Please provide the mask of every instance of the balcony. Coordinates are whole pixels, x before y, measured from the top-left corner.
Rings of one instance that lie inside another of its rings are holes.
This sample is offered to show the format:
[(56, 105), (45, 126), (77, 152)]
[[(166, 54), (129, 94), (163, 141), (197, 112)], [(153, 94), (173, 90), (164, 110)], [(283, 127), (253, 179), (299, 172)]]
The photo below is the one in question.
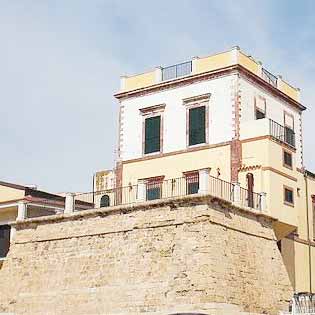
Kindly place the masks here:
[(270, 136), (274, 139), (291, 147), (292, 148), (296, 148), (296, 140), (295, 133), (293, 130), (278, 123), (273, 120), (267, 118), (263, 118), (265, 119), (254, 120), (242, 123), (241, 126), (241, 140), (263, 136)]
[(163, 68), (162, 69), (162, 81), (166, 81), (189, 75), (192, 73), (192, 61), (188, 61), (183, 63), (177, 64)]
[[(148, 183), (139, 181), (138, 185), (132, 185), (123, 187), (119, 187), (107, 190), (80, 194), (75, 196), (74, 204), (81, 203), (90, 204), (91, 209), (95, 208), (134, 204), (140, 202), (165, 199), (177, 197), (209, 195), (234, 204), (235, 206), (253, 209), (259, 211), (265, 211), (265, 194), (252, 192), (235, 184), (228, 182), (212, 176), (202, 169), (197, 177), (197, 181), (184, 177), (176, 178)], [(74, 211), (79, 211), (74, 208)]]

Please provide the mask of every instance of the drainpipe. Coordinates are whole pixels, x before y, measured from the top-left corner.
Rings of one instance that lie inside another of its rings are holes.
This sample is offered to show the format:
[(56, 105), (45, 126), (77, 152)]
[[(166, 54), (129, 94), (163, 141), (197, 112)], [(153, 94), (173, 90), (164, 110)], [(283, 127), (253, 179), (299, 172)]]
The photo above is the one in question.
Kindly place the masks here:
[(307, 172), (305, 169), (304, 174), (304, 176), (306, 192), (306, 210), (307, 228), (307, 237), (308, 241), (309, 259), (309, 281), (310, 293), (312, 293), (312, 266), (311, 247), (310, 236), (309, 217), (309, 196), (308, 185), (307, 176)]
[(92, 190), (93, 198), (92, 196), (93, 199), (92, 200), (94, 206), (95, 204), (94, 200), (95, 196), (94, 198), (95, 194), (95, 175), (96, 175), (94, 172), (93, 177)]

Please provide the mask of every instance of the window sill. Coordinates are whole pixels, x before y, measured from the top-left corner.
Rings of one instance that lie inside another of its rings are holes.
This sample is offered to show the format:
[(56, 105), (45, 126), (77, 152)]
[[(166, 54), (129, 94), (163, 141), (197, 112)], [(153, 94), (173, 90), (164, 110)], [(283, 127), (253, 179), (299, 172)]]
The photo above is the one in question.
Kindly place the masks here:
[(284, 205), (289, 206), (294, 208), (295, 207), (294, 203), (292, 203), (284, 201)]
[(156, 151), (158, 152), (147, 153), (143, 153), (143, 157), (158, 156), (162, 154), (164, 152), (160, 151)]
[(206, 142), (204, 143), (197, 144), (191, 145), (189, 145), (188, 144), (187, 149), (194, 148), (203, 147), (208, 145), (208, 143)]

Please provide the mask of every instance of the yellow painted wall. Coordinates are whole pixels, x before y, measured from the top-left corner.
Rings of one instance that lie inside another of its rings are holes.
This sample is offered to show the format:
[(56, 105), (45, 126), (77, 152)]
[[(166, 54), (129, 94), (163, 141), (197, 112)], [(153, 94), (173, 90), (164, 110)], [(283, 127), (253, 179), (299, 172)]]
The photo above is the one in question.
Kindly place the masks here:
[(221, 172), (220, 178), (226, 180), (230, 181), (230, 145), (226, 145), (226, 146), (179, 154), (142, 161), (123, 164), (123, 186), (127, 186), (130, 184), (137, 184), (138, 179), (160, 176), (164, 175), (166, 179), (178, 178), (183, 176), (183, 172), (210, 167), (212, 169), (210, 174), (217, 177), (217, 168), (220, 168)]
[(24, 197), (24, 190), (21, 190), (0, 185), (0, 202), (3, 202), (11, 200), (19, 199)]
[(9, 207), (11, 208), (0, 209), (0, 224), (4, 222), (15, 221), (17, 216), (17, 207)]
[(257, 75), (261, 75), (259, 73), (259, 65), (253, 60), (241, 52), (239, 52), (238, 57), (238, 61), (240, 65), (241, 65), (248, 70)]
[(214, 55), (208, 57), (200, 58), (196, 60), (196, 69), (195, 73), (201, 73), (210, 71), (226, 67), (233, 65), (233, 55), (232, 51), (228, 51), (230, 52), (226, 52)]
[(296, 89), (291, 86), (284, 81), (282, 80), (278, 80), (278, 89), (282, 91), (284, 93), (289, 96), (293, 99), (297, 101), (299, 101), (300, 95), (299, 97), (300, 92)]
[(150, 71), (152, 72), (148, 72), (137, 75), (132, 76), (128, 77), (125, 78), (125, 89), (123, 90), (131, 90), (149, 86), (155, 84), (155, 71)]

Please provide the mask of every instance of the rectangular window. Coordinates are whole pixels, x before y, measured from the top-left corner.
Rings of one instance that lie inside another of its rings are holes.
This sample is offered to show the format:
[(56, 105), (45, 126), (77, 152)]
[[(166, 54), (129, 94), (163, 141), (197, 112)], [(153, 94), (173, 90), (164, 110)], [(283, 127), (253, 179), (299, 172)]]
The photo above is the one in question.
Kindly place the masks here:
[(288, 168), (292, 169), (293, 165), (293, 162), (292, 153), (289, 152), (285, 150), (283, 150), (283, 165)]
[(256, 96), (255, 99), (255, 116), (256, 120), (262, 119), (266, 118), (266, 100), (265, 98), (260, 96)]
[(161, 130), (161, 116), (157, 116), (153, 117), (147, 118), (145, 120), (145, 142), (144, 153), (147, 154), (156, 152), (160, 152), (161, 144), (160, 138)]
[(194, 194), (198, 193), (199, 189), (199, 172), (197, 171), (195, 172), (190, 172), (185, 174), (186, 182), (186, 193), (187, 195)]
[(284, 187), (284, 203), (290, 205), (294, 205), (294, 193), (293, 189), (288, 187)]
[(204, 143), (206, 142), (206, 110), (205, 106), (200, 106), (202, 107), (198, 107), (189, 109), (189, 146)]
[(256, 109), (256, 120), (263, 119), (266, 117), (265, 113), (258, 109)]
[(284, 132), (285, 142), (286, 143), (293, 147), (295, 147), (295, 140), (294, 123), (294, 119), (293, 115), (289, 114), (285, 112), (284, 115), (284, 124), (285, 128)]
[(156, 178), (148, 179), (146, 183), (146, 200), (151, 200), (160, 199), (162, 196), (162, 189), (163, 177), (158, 177)]
[(10, 244), (10, 237), (11, 227), (8, 225), (1, 225), (0, 228), (0, 258), (5, 258), (9, 250)]
[(315, 240), (315, 195), (312, 195), (312, 202), (313, 218), (313, 240)]

